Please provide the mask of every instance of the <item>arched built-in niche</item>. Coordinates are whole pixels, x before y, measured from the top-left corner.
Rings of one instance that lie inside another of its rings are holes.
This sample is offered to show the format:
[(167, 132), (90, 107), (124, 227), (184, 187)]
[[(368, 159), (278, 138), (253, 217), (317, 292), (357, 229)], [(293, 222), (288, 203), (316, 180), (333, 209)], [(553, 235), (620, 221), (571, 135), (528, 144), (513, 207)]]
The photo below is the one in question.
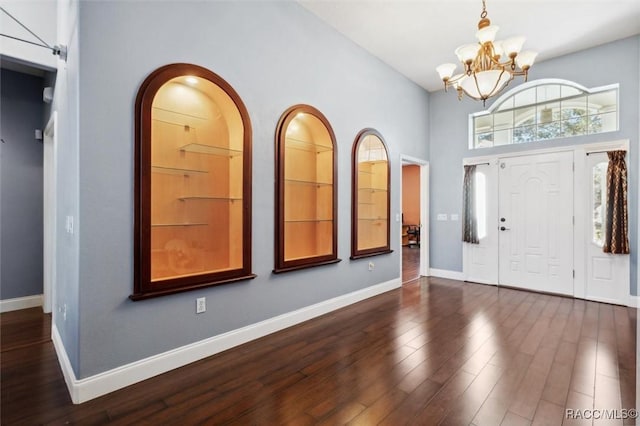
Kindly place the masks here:
[(275, 261), (274, 273), (339, 262), (337, 258), (337, 185), (335, 137), (328, 120), (316, 109), (308, 105), (295, 105), (283, 113), (276, 130), (276, 170)]
[(363, 129), (354, 140), (352, 155), (352, 219), (351, 258), (354, 259), (392, 252), (390, 248), (390, 167), (387, 149), (381, 134), (373, 129)]
[(130, 298), (136, 300), (256, 277), (251, 272), (251, 127), (246, 108), (233, 88), (221, 78), (207, 69), (192, 64), (172, 64), (160, 68), (148, 76), (139, 90), (136, 102), (135, 260), (134, 292)]

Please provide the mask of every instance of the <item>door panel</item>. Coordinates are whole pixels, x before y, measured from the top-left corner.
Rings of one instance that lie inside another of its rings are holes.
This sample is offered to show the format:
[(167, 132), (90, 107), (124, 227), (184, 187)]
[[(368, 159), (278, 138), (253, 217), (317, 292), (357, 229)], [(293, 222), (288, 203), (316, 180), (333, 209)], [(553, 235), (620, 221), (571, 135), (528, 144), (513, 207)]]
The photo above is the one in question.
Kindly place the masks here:
[(606, 153), (589, 154), (586, 163), (586, 172), (584, 190), (588, 191), (586, 210), (588, 212), (585, 231), (587, 248), (586, 253), (586, 290), (585, 298), (610, 303), (626, 304), (629, 286), (629, 255), (614, 255), (601, 251), (605, 232), (606, 202), (606, 173), (608, 162)]
[(500, 259), (499, 266), (499, 284), (541, 291), (573, 295), (573, 152), (556, 153), (507, 158), (500, 161), (499, 178), (499, 215), (500, 219), (499, 246)]
[(496, 220), (498, 213), (498, 206), (497, 197), (498, 193), (497, 172), (497, 164), (482, 164), (476, 166), (476, 203), (479, 237), (479, 244), (463, 243), (463, 268), (466, 281), (493, 284), (498, 284), (498, 226)]

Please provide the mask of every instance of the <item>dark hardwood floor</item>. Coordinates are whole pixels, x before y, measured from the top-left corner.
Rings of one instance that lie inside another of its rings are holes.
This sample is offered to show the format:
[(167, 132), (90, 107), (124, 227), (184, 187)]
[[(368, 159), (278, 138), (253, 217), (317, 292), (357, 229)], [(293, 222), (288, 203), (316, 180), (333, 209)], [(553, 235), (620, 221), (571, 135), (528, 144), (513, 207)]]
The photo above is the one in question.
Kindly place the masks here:
[(402, 282), (405, 283), (419, 278), (420, 256), (420, 248), (416, 246), (411, 247), (409, 246), (402, 246)]
[(579, 422), (565, 419), (565, 408), (632, 408), (635, 401), (635, 350), (636, 310), (623, 307), (435, 278), (420, 278), (397, 289), (80, 405), (71, 404), (51, 341), (42, 338), (50, 320), (36, 309), (1, 314), (1, 425), (28, 424), (174, 424), (285, 425), (315, 424), (388, 425), (555, 425), (592, 424), (592, 420)]

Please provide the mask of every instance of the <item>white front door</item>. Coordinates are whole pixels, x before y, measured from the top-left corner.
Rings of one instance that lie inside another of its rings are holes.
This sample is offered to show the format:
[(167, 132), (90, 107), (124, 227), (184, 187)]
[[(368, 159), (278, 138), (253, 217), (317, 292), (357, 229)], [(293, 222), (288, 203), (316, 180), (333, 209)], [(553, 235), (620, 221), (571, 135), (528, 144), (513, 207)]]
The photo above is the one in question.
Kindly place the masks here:
[(588, 191), (586, 209), (588, 213), (585, 223), (586, 248), (586, 284), (585, 295), (587, 299), (620, 304), (625, 304), (628, 293), (630, 276), (629, 271), (629, 255), (613, 255), (602, 251), (605, 233), (606, 201), (606, 176), (608, 164), (607, 153), (589, 154), (586, 163), (586, 175), (583, 180), (588, 183), (584, 188)]
[(547, 292), (573, 295), (573, 152), (560, 152), (501, 159), (499, 167), (499, 284)]
[(475, 190), (476, 194), (476, 215), (478, 226), (479, 244), (463, 243), (463, 268), (466, 281), (490, 284), (498, 284), (498, 223), (497, 219), (498, 213), (498, 184), (497, 167), (494, 160), (493, 164), (480, 164), (476, 166)]

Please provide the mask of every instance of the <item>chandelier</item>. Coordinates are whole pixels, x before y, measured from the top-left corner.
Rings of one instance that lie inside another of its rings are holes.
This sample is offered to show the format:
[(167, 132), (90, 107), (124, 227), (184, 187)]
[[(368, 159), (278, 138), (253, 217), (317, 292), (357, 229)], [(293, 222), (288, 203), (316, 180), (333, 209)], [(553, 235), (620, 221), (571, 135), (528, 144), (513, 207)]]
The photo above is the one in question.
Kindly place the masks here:
[[(452, 86), (457, 90), (458, 98), (462, 100), (463, 94), (477, 100), (482, 100), (484, 105), (487, 99), (500, 93), (515, 76), (524, 76), (524, 80), (527, 80), (528, 71), (533, 64), (538, 53), (529, 51), (520, 52), (525, 40), (525, 37), (514, 37), (499, 41), (494, 41), (499, 27), (491, 24), (487, 16), (485, 0), (482, 0), (482, 10), (476, 36), (480, 42), (473, 44), (467, 44), (456, 48), (455, 53), (463, 65), (463, 72), (455, 75), (456, 64), (448, 63), (440, 65), (436, 69), (444, 83), (445, 90)], [(499, 61), (504, 54), (504, 62)]]

